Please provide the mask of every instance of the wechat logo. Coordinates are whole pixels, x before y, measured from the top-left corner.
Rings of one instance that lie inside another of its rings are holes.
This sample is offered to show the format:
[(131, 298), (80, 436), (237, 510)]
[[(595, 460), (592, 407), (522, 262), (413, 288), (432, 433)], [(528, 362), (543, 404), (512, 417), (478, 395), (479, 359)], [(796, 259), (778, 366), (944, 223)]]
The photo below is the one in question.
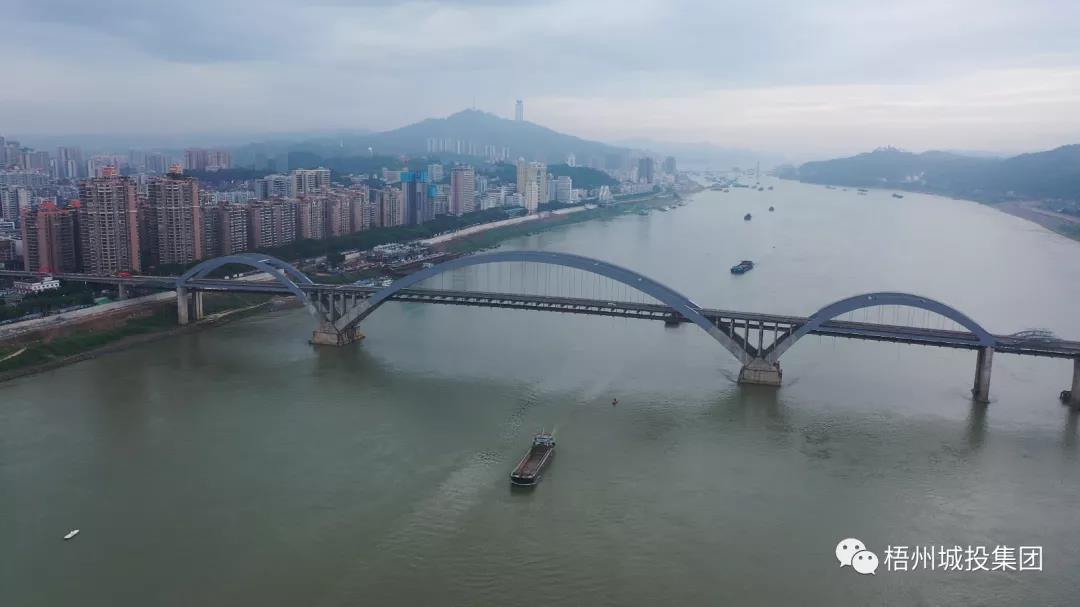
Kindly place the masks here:
[(854, 538), (848, 538), (840, 541), (836, 546), (835, 554), (841, 566), (850, 566), (858, 573), (864, 575), (874, 575), (879, 564), (878, 558), (876, 554), (868, 550), (863, 542)]

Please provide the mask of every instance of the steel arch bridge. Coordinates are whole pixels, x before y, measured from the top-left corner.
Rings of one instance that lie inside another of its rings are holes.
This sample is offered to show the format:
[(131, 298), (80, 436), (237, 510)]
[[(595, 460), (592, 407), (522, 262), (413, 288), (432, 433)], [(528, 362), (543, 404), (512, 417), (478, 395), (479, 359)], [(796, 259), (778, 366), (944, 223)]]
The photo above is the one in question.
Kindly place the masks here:
[[(499, 308), (541, 310), (659, 320), (669, 323), (693, 323), (724, 347), (741, 365), (739, 383), (781, 384), (780, 357), (803, 337), (810, 334), (978, 350), (979, 354), (973, 391), (976, 401), (987, 401), (991, 360), (995, 349), (1009, 353), (1074, 359), (1074, 394), (1080, 394), (1080, 343), (1061, 340), (1035, 341), (1014, 336), (996, 336), (958, 309), (928, 297), (898, 292), (880, 292), (857, 295), (827, 305), (808, 317), (799, 317), (705, 309), (686, 296), (660, 282), (616, 264), (574, 254), (536, 251), (501, 251), (458, 258), (410, 274), (381, 289), (351, 285), (317, 284), (289, 263), (265, 254), (245, 253), (206, 260), (174, 280), (182, 322), (187, 322), (189, 291), (196, 295), (196, 318), (201, 318), (201, 291), (210, 290), (292, 293), (320, 319), (311, 341), (316, 344), (343, 345), (363, 338), (358, 326), (386, 301), (406, 301)], [(521, 262), (570, 268), (615, 281), (655, 299), (658, 303), (637, 303), (503, 292), (493, 293), (452, 291), (415, 287), (421, 282), (450, 271), (476, 265)], [(950, 319), (965, 330), (934, 329), (838, 320), (845, 313), (878, 306), (899, 306), (922, 310)], [(232, 263), (263, 271), (277, 283), (211, 279), (210, 272)], [(160, 288), (171, 279), (148, 277), (98, 277), (102, 280)], [(767, 330), (773, 334), (772, 344), (765, 347), (763, 337)], [(757, 346), (751, 344), (751, 329), (758, 335)], [(1070, 396), (1070, 401), (1080, 405), (1080, 399)]]
[(356, 330), (356, 326), (380, 306), (402, 291), (442, 273), (471, 266), (511, 262), (526, 262), (558, 266), (580, 270), (611, 279), (652, 297), (668, 306), (678, 314), (701, 328), (745, 365), (752, 359), (750, 353), (703, 315), (700, 307), (684, 295), (655, 280), (618, 265), (583, 256), (565, 253), (533, 251), (504, 251), (462, 257), (427, 268), (404, 277), (374, 293), (359, 305), (334, 322), (335, 328), (343, 332)]

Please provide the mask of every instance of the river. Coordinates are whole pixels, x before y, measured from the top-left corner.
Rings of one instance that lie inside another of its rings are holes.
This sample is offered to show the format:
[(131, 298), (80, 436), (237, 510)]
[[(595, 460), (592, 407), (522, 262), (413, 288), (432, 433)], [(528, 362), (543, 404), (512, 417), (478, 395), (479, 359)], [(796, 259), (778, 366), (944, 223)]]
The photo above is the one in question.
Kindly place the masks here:
[[(530, 602), (589, 605), (797, 604), (802, 605), (1075, 604), (1080, 551), (1080, 447), (1076, 418), (1056, 400), (1072, 376), (1068, 361), (996, 356), (989, 404), (985, 409), (970, 402), (975, 355), (966, 351), (809, 337), (783, 355), (784, 387), (738, 387), (736, 361), (699, 328), (631, 320), (520, 311), (389, 303), (364, 322), (365, 342), (339, 350), (308, 346), (313, 321), (303, 309), (282, 311), (160, 341), (0, 385), (0, 605), (501, 605)], [(504, 247), (572, 252), (612, 261), (661, 280), (704, 306), (807, 315), (829, 302), (861, 292), (888, 290), (916, 292), (952, 304), (997, 334), (1041, 327), (1080, 339), (1080, 244), (980, 204), (913, 193), (901, 199), (772, 180), (775, 191), (700, 192), (678, 210), (574, 224), (507, 242)], [(886, 546), (1042, 546), (1043, 571), (887, 571), (860, 576), (833, 556), (838, 539), (857, 537), (884, 562)], [(507, 476), (537, 429), (557, 427), (559, 450), (541, 485), (529, 492), (511, 491)], [(732, 277), (727, 267), (744, 258), (758, 262), (752, 273)], [(475, 268), (442, 280), (470, 283), (484, 270)], [(82, 533), (67, 543), (60, 538), (74, 527)], [(900, 312), (867, 312), (869, 320)]]

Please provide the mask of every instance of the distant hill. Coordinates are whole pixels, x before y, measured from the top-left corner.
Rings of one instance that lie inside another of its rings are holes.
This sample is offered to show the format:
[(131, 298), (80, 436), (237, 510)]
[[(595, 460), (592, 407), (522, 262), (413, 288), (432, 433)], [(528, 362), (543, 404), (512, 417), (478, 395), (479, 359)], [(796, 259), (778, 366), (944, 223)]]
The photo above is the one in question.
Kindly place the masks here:
[[(465, 110), (444, 118), (433, 118), (371, 136), (370, 140), (374, 148), (382, 153), (426, 153), (429, 138), (449, 139), (453, 142), (461, 141), (465, 147), (472, 143), (482, 150), (484, 146), (494, 146), (497, 152), (509, 147), (511, 160), (521, 157), (544, 160), (549, 163), (563, 162), (570, 153), (575, 154), (579, 158), (598, 157), (625, 152), (623, 149), (561, 133), (534, 123), (504, 119), (492, 114), (476, 110)], [(434, 152), (452, 156), (456, 154), (456, 142), (453, 144), (455, 152)]]
[[(445, 160), (466, 160), (486, 156), (485, 149), (489, 145), (498, 153), (508, 147), (511, 163), (519, 157), (542, 160), (550, 164), (564, 162), (569, 154), (574, 154), (581, 164), (594, 158), (608, 166), (622, 162), (630, 150), (561, 133), (530, 122), (509, 120), (479, 110), (465, 110), (443, 118), (432, 118), (395, 129), (382, 132), (313, 138), (305, 141), (256, 143), (238, 148), (233, 154), (238, 164), (266, 164), (273, 161), (281, 171), (287, 155), (301, 152), (328, 158), (337, 156), (352, 157), (375, 154), (385, 156), (433, 156)], [(445, 144), (429, 152), (428, 139), (441, 139)]]
[(586, 167), (576, 166), (572, 167), (565, 164), (548, 165), (548, 172), (555, 177), (564, 176), (570, 176), (574, 188), (589, 189), (595, 189), (605, 185), (610, 186), (617, 186), (619, 182), (603, 171)]
[(851, 157), (806, 163), (797, 168), (797, 176), (800, 180), (815, 183), (859, 187), (884, 187), (925, 191), (992, 202), (1026, 198), (1043, 198), (1080, 200), (1080, 145), (1067, 145), (1052, 150), (1004, 158), (966, 156), (954, 153), (933, 151), (916, 154), (892, 148), (883, 148)]

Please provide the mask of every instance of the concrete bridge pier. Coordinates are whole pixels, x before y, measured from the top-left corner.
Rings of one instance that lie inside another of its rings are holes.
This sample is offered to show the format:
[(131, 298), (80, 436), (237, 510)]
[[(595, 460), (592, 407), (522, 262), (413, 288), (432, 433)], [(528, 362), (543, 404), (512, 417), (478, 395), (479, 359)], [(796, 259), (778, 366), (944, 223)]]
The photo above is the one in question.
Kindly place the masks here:
[(199, 321), (205, 318), (204, 307), (204, 292), (197, 290), (193, 292), (192, 303), (194, 318), (195, 321)]
[(771, 363), (762, 358), (755, 358), (742, 367), (739, 374), (738, 383), (743, 384), (765, 385), (779, 387), (782, 379), (782, 371), (779, 365)]
[(342, 346), (362, 340), (365, 336), (355, 325), (350, 327), (343, 331), (336, 328), (332, 323), (321, 320), (319, 326), (313, 333), (309, 343), (317, 345)]
[(177, 312), (178, 324), (182, 326), (189, 324), (190, 320), (190, 309), (188, 289), (181, 287), (176, 288), (177, 302)]
[(1065, 394), (1062, 395), (1064, 404), (1080, 410), (1080, 357), (1073, 360), (1073, 374), (1071, 388), (1068, 392), (1067, 399)]
[(124, 300), (128, 299), (128, 288), (126, 284), (120, 283), (118, 286), (118, 300)]
[(978, 403), (990, 403), (989, 390), (991, 375), (992, 362), (994, 350), (992, 347), (983, 347), (978, 350), (975, 378), (972, 392), (973, 400)]

